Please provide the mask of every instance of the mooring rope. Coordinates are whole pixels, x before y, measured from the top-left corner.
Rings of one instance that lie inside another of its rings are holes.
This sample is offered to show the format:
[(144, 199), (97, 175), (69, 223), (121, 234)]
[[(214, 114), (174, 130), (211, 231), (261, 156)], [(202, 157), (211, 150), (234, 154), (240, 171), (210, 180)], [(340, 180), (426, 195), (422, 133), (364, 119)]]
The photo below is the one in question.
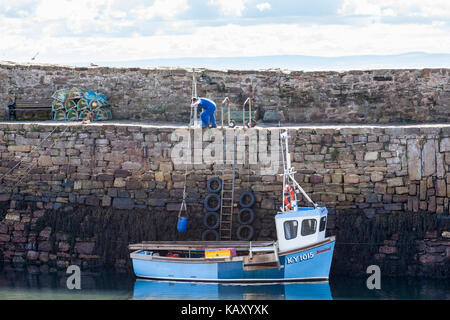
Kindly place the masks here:
[[(58, 127), (55, 127), (38, 145), (33, 147), (30, 151), (30, 154), (34, 152), (38, 148), (53, 134)], [(23, 162), (25, 157), (22, 157), (22, 158), (17, 164), (4, 174), (0, 177), (0, 182), (3, 182), (3, 178), (7, 175), (9, 174), (15, 169)]]
[[(190, 118), (188, 126), (188, 145), (187, 150), (189, 150), (189, 154), (190, 156), (191, 146), (191, 123), (194, 124), (193, 118), (193, 113), (192, 98), (196, 97), (197, 95), (197, 86), (195, 76), (195, 69), (193, 69), (193, 82), (191, 96), (191, 111)], [(188, 215), (187, 204), (186, 206), (187, 191), (186, 193), (187, 187), (187, 177), (189, 173), (188, 170), (188, 153), (182, 155), (186, 156), (185, 163), (184, 185), (183, 194), (183, 199), (181, 204), (178, 216), (179, 218), (184, 208), (186, 215)]]
[[(38, 163), (38, 161), (33, 162), (33, 160), (26, 170), (25, 171), (25, 175), (20, 179), (13, 185), (13, 189), (19, 185), (28, 175), (28, 174)], [(52, 148), (56, 143), (56, 141), (52, 141), (54, 142), (47, 148)], [(61, 132), (61, 134), (63, 134), (68, 130), (69, 126), (67, 126), (64, 131)], [(56, 128), (51, 132), (52, 134), (56, 129)], [(50, 135), (45, 138), (47, 139)], [(42, 143), (41, 141), (41, 143), (40, 146)]]

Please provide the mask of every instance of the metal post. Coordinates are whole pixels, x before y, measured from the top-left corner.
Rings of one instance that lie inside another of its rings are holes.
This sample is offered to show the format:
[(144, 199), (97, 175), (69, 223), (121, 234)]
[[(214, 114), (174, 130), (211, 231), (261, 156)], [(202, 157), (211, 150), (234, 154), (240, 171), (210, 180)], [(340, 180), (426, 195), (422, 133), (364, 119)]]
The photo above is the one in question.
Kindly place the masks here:
[(230, 102), (228, 97), (226, 97), (222, 102), (222, 112), (221, 116), (222, 124), (222, 129), (224, 126), (223, 120), (224, 116), (224, 105), (226, 101), (228, 104), (228, 126), (230, 123), (230, 115), (229, 113), (230, 109), (229, 111)]
[(249, 99), (249, 128), (253, 127), (252, 126), (252, 121), (251, 114), (252, 104), (251, 106), (252, 101), (249, 97), (250, 101)]
[[(196, 128), (199, 126), (198, 119), (198, 109), (196, 104), (193, 108), (193, 118), (191, 119), (193, 127)], [(198, 98), (197, 93), (197, 83), (195, 75), (195, 69), (193, 69), (193, 77), (192, 98), (196, 97), (197, 98)], [(192, 99), (191, 102), (192, 104)]]
[(245, 102), (244, 101), (243, 110), (243, 126), (245, 129), (245, 107), (248, 101), (249, 103), (250, 99), (251, 98), (247, 98)]

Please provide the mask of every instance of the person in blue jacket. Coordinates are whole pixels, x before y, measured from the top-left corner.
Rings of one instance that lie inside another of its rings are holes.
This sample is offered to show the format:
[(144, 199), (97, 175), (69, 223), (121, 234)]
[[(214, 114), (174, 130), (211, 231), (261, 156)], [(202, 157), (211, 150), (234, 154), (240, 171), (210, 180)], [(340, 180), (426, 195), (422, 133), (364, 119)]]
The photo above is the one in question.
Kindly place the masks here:
[(196, 106), (196, 105), (204, 110), (201, 114), (200, 117), (202, 121), (202, 128), (204, 128), (208, 127), (210, 123), (212, 128), (216, 128), (215, 116), (214, 114), (216, 109), (216, 105), (212, 100), (205, 98), (200, 97), (196, 98), (196, 97), (192, 99), (192, 106)]

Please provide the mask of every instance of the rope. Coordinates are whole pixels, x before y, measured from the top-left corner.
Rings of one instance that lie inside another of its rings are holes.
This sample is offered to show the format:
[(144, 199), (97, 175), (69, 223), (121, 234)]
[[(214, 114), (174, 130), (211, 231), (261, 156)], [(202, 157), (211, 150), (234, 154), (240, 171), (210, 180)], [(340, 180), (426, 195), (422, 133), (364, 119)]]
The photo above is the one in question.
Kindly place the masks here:
[[(53, 133), (58, 127), (55, 127), (38, 145), (33, 147), (30, 152), (30, 154), (33, 152), (43, 144)], [(24, 158), (22, 158), (16, 165), (0, 177), (0, 182), (3, 182), (3, 178), (10, 173), (20, 165), (24, 160)]]
[[(37, 165), (38, 162), (36, 161), (37, 162), (32, 162), (28, 168), (26, 169), (25, 174), (18, 182), (16, 182), (13, 188), (17, 186), (27, 177), (29, 172), (31, 171), (33, 167)], [(64, 134), (67, 131), (69, 127), (67, 125), (66, 129), (60, 134)], [(56, 141), (55, 140), (49, 148), (51, 148), (55, 145)]]
[[(191, 95), (191, 110), (190, 121), (188, 125), (188, 131), (189, 135), (188, 138), (188, 146), (187, 150), (191, 151), (191, 123), (193, 124), (192, 114), (193, 114), (192, 98), (196, 97), (197, 95), (197, 88), (195, 78), (195, 69), (193, 69), (193, 83)], [(186, 215), (188, 215), (187, 207), (186, 203), (187, 193), (186, 191), (187, 187), (187, 177), (189, 173), (188, 170), (188, 160), (186, 157), (185, 162), (185, 168), (184, 181), (183, 198), (178, 215), (179, 219), (181, 216), (182, 211), (183, 213), (183, 208), (186, 212)]]

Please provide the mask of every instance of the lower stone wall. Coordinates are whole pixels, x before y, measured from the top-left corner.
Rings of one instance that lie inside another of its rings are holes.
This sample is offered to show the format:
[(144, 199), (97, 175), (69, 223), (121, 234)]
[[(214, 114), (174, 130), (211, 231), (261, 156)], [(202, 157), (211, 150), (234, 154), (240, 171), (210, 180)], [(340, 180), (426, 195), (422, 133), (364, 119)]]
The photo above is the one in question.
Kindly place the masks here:
[[(176, 230), (177, 215), (183, 192), (185, 165), (178, 163), (173, 153), (179, 144), (179, 128), (169, 127), (118, 125), (73, 125), (56, 128), (52, 125), (0, 124), (1, 179), (0, 206), (4, 209), (0, 218), (0, 249), (3, 261), (20, 264), (29, 263), (60, 269), (68, 264), (79, 263), (87, 268), (105, 266), (120, 268), (129, 268), (127, 244), (146, 240), (200, 240), (204, 230), (203, 219), (205, 212), (202, 201), (207, 194), (206, 180), (219, 174), (220, 164), (198, 162), (188, 166), (187, 186), (189, 214), (188, 232), (180, 235)], [(336, 254), (332, 272), (364, 272), (368, 264), (380, 264), (391, 275), (422, 275), (447, 276), (450, 256), (448, 234), (450, 183), (450, 126), (437, 126), (306, 128), (290, 128), (290, 147), (297, 180), (315, 201), (320, 201), (329, 208), (328, 233), (337, 236)], [(237, 198), (242, 191), (250, 187), (255, 194), (254, 240), (275, 240), (274, 216), (281, 205), (281, 177), (270, 171), (264, 171), (263, 156), (268, 151), (276, 152), (280, 149), (271, 138), (278, 135), (277, 128), (237, 131), (241, 143), (254, 132), (258, 132), (258, 142), (248, 142), (248, 149), (256, 145), (257, 163), (250, 164), (250, 176), (247, 163), (238, 163), (236, 179)], [(212, 134), (220, 131), (191, 131), (193, 156), (214, 147)], [(281, 161), (275, 156), (270, 164), (281, 169)], [(195, 143), (195, 136), (203, 136), (203, 141)], [(233, 239), (239, 225), (234, 222)], [(270, 142), (263, 144), (265, 133)]]
[[(71, 265), (78, 265), (84, 270), (95, 271), (112, 268), (116, 271), (132, 273), (131, 262), (129, 258), (128, 244), (156, 240), (177, 240), (198, 239), (198, 234), (202, 229), (202, 218), (194, 217), (189, 220), (188, 232), (181, 234), (176, 231), (177, 213), (158, 213), (139, 210), (132, 212), (81, 206), (54, 211), (37, 209), (35, 203), (22, 203), (15, 209), (6, 209), (0, 223), (0, 260), (16, 269), (31, 268), (42, 273), (64, 271)], [(331, 271), (331, 275), (350, 274), (357, 276), (364, 275), (368, 266), (379, 265), (383, 276), (415, 276), (441, 278), (448, 278), (450, 274), (450, 218), (422, 213), (405, 212), (389, 215), (381, 215), (371, 219), (364, 217), (361, 211), (339, 213), (333, 217), (335, 221), (335, 226), (328, 226), (327, 235), (336, 235), (337, 241)], [(267, 231), (273, 235), (275, 224), (271, 224)], [(265, 238), (258, 235), (257, 240)]]

